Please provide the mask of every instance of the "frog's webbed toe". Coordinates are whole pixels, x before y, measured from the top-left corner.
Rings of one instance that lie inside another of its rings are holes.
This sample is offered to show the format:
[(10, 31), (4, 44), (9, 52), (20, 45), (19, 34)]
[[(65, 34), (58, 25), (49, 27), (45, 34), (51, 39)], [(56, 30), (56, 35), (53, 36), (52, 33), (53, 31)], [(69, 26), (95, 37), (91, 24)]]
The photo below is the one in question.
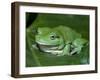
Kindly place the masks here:
[(70, 53), (71, 55), (78, 54), (81, 52), (82, 48), (83, 47), (76, 47), (78, 48), (74, 48)]

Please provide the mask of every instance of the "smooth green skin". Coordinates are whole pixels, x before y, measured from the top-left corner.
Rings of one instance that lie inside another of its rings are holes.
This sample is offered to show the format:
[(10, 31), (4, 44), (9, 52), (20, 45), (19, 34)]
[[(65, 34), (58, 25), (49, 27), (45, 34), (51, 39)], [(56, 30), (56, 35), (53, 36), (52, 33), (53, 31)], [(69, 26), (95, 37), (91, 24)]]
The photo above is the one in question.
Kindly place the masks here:
[(39, 48), (41, 51), (51, 53), (58, 56), (69, 55), (73, 55), (75, 53), (80, 53), (82, 49), (84, 46), (84, 44), (87, 44), (87, 40), (83, 39), (80, 34), (76, 32), (68, 27), (64, 26), (60, 25), (62, 26), (59, 26), (54, 28), (42, 27), (38, 28), (37, 33), (35, 36), (35, 39), (36, 43), (40, 46)]

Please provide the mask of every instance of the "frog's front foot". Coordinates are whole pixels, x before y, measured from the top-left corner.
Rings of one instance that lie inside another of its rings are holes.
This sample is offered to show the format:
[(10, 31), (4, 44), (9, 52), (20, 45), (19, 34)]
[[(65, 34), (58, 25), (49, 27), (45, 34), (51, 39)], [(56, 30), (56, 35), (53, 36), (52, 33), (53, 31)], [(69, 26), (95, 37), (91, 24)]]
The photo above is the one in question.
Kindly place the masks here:
[(71, 45), (71, 49), (70, 53), (71, 55), (75, 54), (79, 54), (82, 50), (82, 49), (85, 45), (86, 47), (88, 43), (87, 44), (87, 40), (80, 38), (82, 39), (78, 39), (74, 40), (74, 41)]
[(78, 48), (74, 48), (70, 53), (70, 55), (79, 54), (81, 52), (82, 48), (83, 47), (76, 47)]

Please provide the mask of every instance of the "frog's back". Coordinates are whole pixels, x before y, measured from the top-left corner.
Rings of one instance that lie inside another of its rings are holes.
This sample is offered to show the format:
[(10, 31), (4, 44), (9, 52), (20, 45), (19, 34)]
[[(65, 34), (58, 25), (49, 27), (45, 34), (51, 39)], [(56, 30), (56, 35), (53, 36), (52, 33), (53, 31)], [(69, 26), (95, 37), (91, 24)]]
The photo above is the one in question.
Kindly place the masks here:
[(55, 28), (57, 30), (62, 34), (65, 41), (72, 41), (76, 39), (76, 38), (80, 38), (81, 36), (82, 35), (78, 33), (74, 30), (66, 26), (59, 26)]

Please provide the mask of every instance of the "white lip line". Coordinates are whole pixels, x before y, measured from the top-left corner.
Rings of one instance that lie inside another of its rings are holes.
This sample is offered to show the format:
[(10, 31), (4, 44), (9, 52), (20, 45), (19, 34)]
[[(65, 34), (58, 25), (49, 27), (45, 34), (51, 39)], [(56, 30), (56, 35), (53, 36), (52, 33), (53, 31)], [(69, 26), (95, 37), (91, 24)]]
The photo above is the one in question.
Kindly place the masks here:
[[(49, 46), (49, 44), (42, 43), (36, 42), (36, 43), (40, 45)], [(53, 44), (50, 46), (59, 46), (57, 45), (53, 45)]]
[[(57, 46), (53, 45), (48, 45), (36, 43), (39, 45), (40, 49), (44, 50), (45, 52), (50, 52), (52, 51), (50, 50), (55, 50), (59, 47), (56, 45)], [(49, 49), (50, 51), (48, 51)], [(44, 48), (45, 48), (46, 49), (44, 49)]]

